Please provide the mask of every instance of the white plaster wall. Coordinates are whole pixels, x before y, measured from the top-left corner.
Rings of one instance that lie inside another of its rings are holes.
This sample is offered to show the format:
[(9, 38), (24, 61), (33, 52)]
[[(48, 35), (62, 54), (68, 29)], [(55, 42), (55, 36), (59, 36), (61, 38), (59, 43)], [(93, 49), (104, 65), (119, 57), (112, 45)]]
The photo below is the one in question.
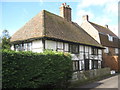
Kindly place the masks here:
[(11, 48), (11, 50), (14, 50), (14, 45), (12, 45)]
[(89, 48), (89, 54), (91, 54), (91, 50), (92, 50), (90, 46)]
[(49, 40), (45, 40), (45, 49), (50, 49), (56, 51), (56, 41)]
[(39, 52), (37, 53), (42, 52), (43, 52), (43, 45), (42, 40), (36, 40), (32, 42), (32, 51), (35, 52)]
[(65, 50), (63, 51), (68, 52), (69, 51), (69, 47), (68, 43), (64, 43), (65, 47)]
[(88, 52), (89, 51), (89, 47), (87, 46), (85, 46), (85, 52)]
[(98, 61), (98, 68), (101, 68), (101, 61)]
[[(79, 60), (83, 60), (84, 58), (84, 53), (83, 55), (84, 49), (83, 45), (79, 45), (79, 50), (80, 54), (79, 52), (79, 58), (78, 56)], [(81, 52), (82, 52), (82, 53), (81, 54)]]
[(85, 59), (84, 58), (84, 54), (82, 53), (80, 53), (78, 58), (81, 60)]
[(100, 40), (99, 33), (88, 21), (84, 21), (83, 23), (82, 21), (81, 27), (90, 35), (99, 43), (100, 43)]
[(79, 60), (79, 55), (73, 54), (71, 54), (72, 58), (72, 60)]
[(63, 49), (63, 42), (57, 42), (57, 44), (59, 49)]
[(84, 47), (81, 45), (79, 45), (79, 51), (84, 51)]
[(89, 60), (89, 69), (92, 69), (92, 62), (93, 61)]
[(79, 70), (83, 69), (81, 67), (81, 61), (79, 61)]
[(98, 51), (99, 56), (98, 54), (98, 59), (102, 61), (102, 50), (100, 48)]
[(98, 49), (98, 54), (102, 54), (102, 50), (100, 49)]
[(87, 53), (85, 53), (85, 59), (88, 59), (89, 58), (89, 54)]

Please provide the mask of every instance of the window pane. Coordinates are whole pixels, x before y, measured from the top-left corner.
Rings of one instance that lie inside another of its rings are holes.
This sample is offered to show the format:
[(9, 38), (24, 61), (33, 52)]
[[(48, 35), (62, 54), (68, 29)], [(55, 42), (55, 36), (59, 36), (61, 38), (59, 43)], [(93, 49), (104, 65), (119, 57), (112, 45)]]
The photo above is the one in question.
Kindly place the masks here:
[(94, 69), (98, 69), (98, 61), (96, 61), (98, 60), (94, 61)]
[(69, 47), (69, 51), (72, 53), (76, 53), (74, 54), (79, 53), (79, 46), (74, 44), (70, 44)]
[(79, 70), (79, 61), (73, 61), (73, 69), (74, 71)]

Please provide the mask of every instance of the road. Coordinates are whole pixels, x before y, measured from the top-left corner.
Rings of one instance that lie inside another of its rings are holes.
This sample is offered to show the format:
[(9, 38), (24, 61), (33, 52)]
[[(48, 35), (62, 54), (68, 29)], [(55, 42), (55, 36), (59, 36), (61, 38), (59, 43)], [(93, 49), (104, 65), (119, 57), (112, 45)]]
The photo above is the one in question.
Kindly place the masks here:
[[(81, 86), (76, 88), (91, 88), (91, 90), (95, 89), (95, 88), (118, 88), (119, 85), (118, 85), (118, 77), (119, 77), (119, 81), (120, 81), (120, 75), (113, 76), (103, 80), (99, 81), (87, 85)], [(120, 84), (120, 83), (119, 84)], [(118, 90), (118, 89), (117, 90)]]

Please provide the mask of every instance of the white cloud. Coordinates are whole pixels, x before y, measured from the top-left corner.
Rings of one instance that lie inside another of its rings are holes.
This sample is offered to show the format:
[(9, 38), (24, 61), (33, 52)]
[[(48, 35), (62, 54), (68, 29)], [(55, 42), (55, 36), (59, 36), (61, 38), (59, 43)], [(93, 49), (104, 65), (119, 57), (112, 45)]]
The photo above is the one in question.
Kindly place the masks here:
[[(117, 23), (118, 17), (118, 1), (120, 0), (81, 0), (83, 1), (79, 2), (77, 9), (76, 19), (75, 22), (78, 22), (76, 23), (81, 24), (82, 20), (83, 19), (79, 20), (78, 19), (78, 18), (82, 18), (83, 15), (89, 15), (89, 20), (96, 23), (105, 26), (103, 25), (107, 24), (109, 25), (111, 30), (116, 34), (118, 35), (118, 30), (117, 26), (118, 27)], [(97, 12), (101, 12), (99, 16), (94, 10), (94, 8), (90, 9), (88, 8), (94, 7), (92, 6), (97, 7), (102, 8), (100, 9), (102, 10)], [(112, 22), (115, 21), (117, 22)]]
[(110, 14), (118, 16), (118, 0), (112, 0), (108, 3), (106, 3), (104, 11), (104, 13)]

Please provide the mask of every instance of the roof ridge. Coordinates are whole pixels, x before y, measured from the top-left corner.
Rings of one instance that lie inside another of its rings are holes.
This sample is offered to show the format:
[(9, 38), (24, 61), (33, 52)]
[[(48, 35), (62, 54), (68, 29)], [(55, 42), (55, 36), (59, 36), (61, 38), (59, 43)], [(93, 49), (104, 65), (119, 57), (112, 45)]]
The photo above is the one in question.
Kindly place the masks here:
[(89, 21), (90, 23), (95, 24), (102, 27), (106, 29), (110, 29), (103, 26), (96, 23), (94, 23)]
[(89, 23), (97, 25), (109, 31), (115, 35), (117, 37), (118, 37), (115, 33), (110, 30), (110, 29), (98, 24), (94, 23), (89, 21)]
[(46, 10), (43, 11), (46, 12), (50, 14), (52, 14), (62, 19), (68, 21), (66, 22), (71, 22), (72, 23), (74, 21), (69, 21), (66, 19), (62, 17), (61, 16), (54, 13), (50, 12)]

